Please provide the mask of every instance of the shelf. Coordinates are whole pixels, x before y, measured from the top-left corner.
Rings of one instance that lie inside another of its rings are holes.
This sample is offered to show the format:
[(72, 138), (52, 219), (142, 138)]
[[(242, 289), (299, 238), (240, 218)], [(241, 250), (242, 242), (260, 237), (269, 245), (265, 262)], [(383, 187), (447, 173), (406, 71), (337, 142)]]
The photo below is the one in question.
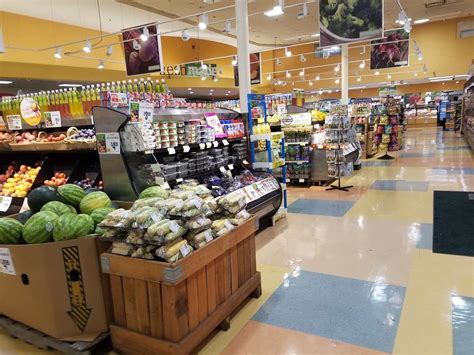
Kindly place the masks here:
[(285, 141), (285, 145), (299, 145), (303, 146), (311, 144), (307, 141), (297, 142), (289, 142)]
[(297, 164), (301, 165), (302, 164), (306, 164), (310, 163), (309, 160), (296, 160), (294, 161), (286, 160), (285, 163), (290, 164)]
[(152, 149), (144, 151), (134, 152), (132, 153), (142, 153), (149, 154), (153, 153), (157, 155), (171, 155), (190, 152), (210, 149), (215, 148), (228, 146), (232, 143), (239, 142), (246, 140), (246, 136), (241, 138), (227, 139), (222, 139), (211, 142), (203, 143), (195, 143), (187, 145), (182, 145), (174, 147), (166, 148)]
[(34, 126), (30, 125), (23, 121), (22, 122), (22, 129), (17, 131), (27, 130), (42, 129), (40, 130), (48, 129), (61, 130), (61, 128), (77, 127), (90, 126), (94, 124), (92, 118), (88, 117), (81, 117), (79, 118), (62, 118), (61, 121), (61, 127), (51, 127), (49, 128), (45, 127), (44, 122), (42, 122), (38, 125)]
[[(276, 138), (278, 139), (282, 139), (283, 137), (283, 133), (281, 132), (271, 132), (273, 133), (259, 134), (255, 135), (255, 134), (250, 136), (251, 143), (252, 142), (263, 140), (271, 140)], [(280, 136), (282, 137), (277, 137)]]

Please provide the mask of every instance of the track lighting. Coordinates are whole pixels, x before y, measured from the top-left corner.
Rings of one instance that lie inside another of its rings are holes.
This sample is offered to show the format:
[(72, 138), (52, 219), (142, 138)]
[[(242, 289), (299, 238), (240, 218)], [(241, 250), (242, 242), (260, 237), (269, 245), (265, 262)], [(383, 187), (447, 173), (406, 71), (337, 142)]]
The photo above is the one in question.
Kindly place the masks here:
[(206, 75), (202, 75), (201, 78), (202, 81), (205, 81), (207, 79)]
[(277, 82), (278, 85), (281, 85), (282, 83), (281, 79), (280, 81), (279, 79)]
[(418, 59), (419, 61), (423, 60), (423, 57), (421, 53), (418, 55)]
[(338, 65), (333, 69), (337, 72), (341, 71), (340, 70), (340, 64), (336, 64)]
[(317, 81), (321, 80), (320, 79), (320, 77), (318, 74), (315, 79)]
[(427, 67), (425, 63), (423, 66), (423, 73), (427, 74), (426, 73), (427, 71)]
[(277, 58), (276, 60), (276, 64), (280, 66), (283, 64), (280, 58)]
[(146, 42), (148, 40), (149, 36), (149, 31), (147, 27), (145, 26), (144, 26), (142, 31), (142, 35), (141, 33), (140, 38), (142, 42)]
[(286, 76), (287, 78), (291, 78), (291, 73), (288, 71), (286, 71)]
[(90, 53), (91, 51), (91, 42), (88, 40), (87, 39), (83, 48), (83, 51), (87, 53)]
[(226, 21), (225, 23), (223, 32), (226, 34), (229, 34), (230, 33), (232, 29), (232, 25), (230, 21)]
[(393, 77), (389, 74), (387, 74), (387, 79), (391, 79)]
[(113, 48), (112, 46), (108, 46), (107, 49), (106, 54), (107, 56), (111, 56), (113, 52)]
[(237, 61), (237, 56), (233, 56), (232, 63), (233, 66), (237, 66), (238, 62)]
[(304, 3), (302, 7), (301, 13), (300, 11), (297, 15), (297, 17), (298, 19), (302, 19), (308, 16), (308, 8), (306, 3)]
[(363, 69), (364, 67), (365, 69), (365, 60), (364, 60), (359, 64), (359, 68)]
[(375, 71), (375, 75), (379, 75), (381, 73), (379, 71)]
[(339, 84), (340, 83), (340, 79), (338, 77), (335, 81), (336, 84)]
[(205, 64), (202, 60), (201, 62), (201, 68), (202, 70), (206, 70), (208, 68), (207, 64)]
[(285, 55), (286, 57), (290, 57), (292, 56), (292, 52), (287, 48), (289, 47), (285, 47)]
[(205, 13), (204, 13), (200, 16), (198, 26), (200, 30), (206, 30), (208, 25), (208, 15)]
[(55, 51), (54, 57), (58, 59), (61, 59), (62, 57), (62, 51), (61, 47), (57, 47)]
[(303, 69), (299, 72), (299, 76), (303, 77), (305, 74), (305, 69)]
[(284, 14), (284, 10), (283, 12), (284, 6), (284, 0), (279, 0), (278, 3), (278, 5), (274, 6), (271, 10), (264, 12), (265, 15), (271, 17), (279, 16), (280, 15)]
[(321, 91), (320, 89), (318, 92), (319, 95), (322, 95), (323, 93), (322, 89)]
[(104, 69), (104, 62), (105, 61), (101, 60), (100, 59), (98, 67), (96, 68), (100, 69)]
[(272, 78), (272, 75), (270, 74), (267, 75), (267, 79), (269, 82)]
[(219, 81), (218, 80), (218, 78), (216, 75), (213, 80), (215, 82)]
[(302, 53), (300, 56), (300, 60), (302, 63), (306, 62), (306, 58)]
[(190, 37), (190, 36), (186, 30), (183, 30), (181, 34), (181, 37), (182, 41), (189, 41)]
[(309, 85), (312, 86), (314, 84), (310, 81), (309, 80)]
[(418, 73), (416, 72), (414, 72), (414, 76), (417, 77), (418, 75)]
[(360, 82), (362, 78), (361, 77), (360, 75), (357, 79), (358, 82)]

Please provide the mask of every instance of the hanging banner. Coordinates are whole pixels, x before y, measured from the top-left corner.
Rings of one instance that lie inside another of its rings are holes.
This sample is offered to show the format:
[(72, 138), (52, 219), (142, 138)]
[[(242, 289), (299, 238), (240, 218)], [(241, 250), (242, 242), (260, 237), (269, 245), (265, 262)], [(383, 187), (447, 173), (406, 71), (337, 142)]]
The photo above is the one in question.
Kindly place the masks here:
[(384, 32), (385, 38), (380, 40), (372, 41), (370, 68), (373, 69), (383, 69), (404, 66), (408, 66), (409, 62), (409, 47), (410, 35), (403, 29), (395, 29), (393, 30), (388, 30)]
[(163, 65), (161, 41), (161, 36), (157, 35), (158, 29), (156, 25), (145, 26), (148, 30), (148, 39), (144, 42), (140, 37), (143, 33), (143, 28), (122, 31), (122, 36), (127, 74), (129, 76), (163, 71)]
[(202, 68), (202, 66), (200, 62), (195, 62), (197, 63), (191, 63), (185, 64), (185, 75), (191, 77), (199, 77), (204, 76), (213, 78), (218, 76), (218, 68), (216, 64), (213, 64), (205, 63), (207, 67), (206, 68)]
[[(261, 58), (260, 53), (253, 53), (249, 55), (250, 67), (250, 75), (251, 85), (254, 85), (261, 84)], [(235, 86), (238, 87), (239, 85), (239, 81), (238, 66), (234, 66), (234, 76)]]
[(383, 37), (383, 0), (319, 0), (320, 24), (320, 46), (324, 47), (356, 42), (379, 38)]

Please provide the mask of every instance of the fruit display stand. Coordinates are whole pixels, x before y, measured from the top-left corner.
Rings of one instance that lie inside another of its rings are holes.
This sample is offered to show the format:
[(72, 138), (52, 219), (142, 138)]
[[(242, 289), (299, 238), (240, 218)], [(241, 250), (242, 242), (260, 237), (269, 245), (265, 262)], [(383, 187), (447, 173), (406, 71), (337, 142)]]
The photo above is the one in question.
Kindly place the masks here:
[(260, 274), (256, 269), (255, 233), (258, 228), (258, 218), (253, 217), (227, 234), (210, 242), (188, 256), (175, 263), (168, 263), (130, 258), (106, 253), (101, 256), (102, 271), (109, 274), (113, 303), (113, 323), (111, 327), (112, 341), (115, 349), (125, 353), (188, 354), (218, 327), (229, 328), (228, 318), (249, 295), (258, 298), (261, 294), (261, 281)]

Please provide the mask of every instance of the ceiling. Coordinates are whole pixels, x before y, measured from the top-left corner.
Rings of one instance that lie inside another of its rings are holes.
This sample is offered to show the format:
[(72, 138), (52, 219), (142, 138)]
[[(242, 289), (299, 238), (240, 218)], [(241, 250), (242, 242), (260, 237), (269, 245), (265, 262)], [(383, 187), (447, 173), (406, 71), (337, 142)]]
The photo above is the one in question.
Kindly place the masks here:
[[(101, 29), (105, 32), (113, 33), (125, 28), (152, 22), (162, 22), (161, 31), (173, 36), (180, 36), (183, 29), (187, 29), (191, 37), (212, 40), (236, 46), (235, 33), (235, 19), (234, 0), (0, 0), (0, 10), (64, 23), (94, 29)], [(254, 51), (278, 44), (287, 44), (305, 42), (311, 39), (311, 35), (318, 32), (318, 2), (314, 0), (285, 0), (285, 15), (271, 18), (262, 14), (277, 4), (277, 0), (249, 0), (249, 18), (250, 50)], [(413, 19), (429, 18), (433, 21), (443, 19), (474, 15), (474, 0), (399, 0), (408, 16)], [(400, 10), (395, 0), (384, 0), (384, 10), (385, 28), (399, 27), (394, 24)], [(233, 6), (224, 10), (210, 13), (208, 30), (199, 32), (197, 28), (197, 15), (177, 21), (169, 21), (179, 17), (195, 15), (227, 6)], [(309, 15), (301, 20), (297, 18), (303, 3), (307, 3)], [(227, 19), (232, 21), (232, 32), (228, 35), (223, 33), (224, 23)]]

